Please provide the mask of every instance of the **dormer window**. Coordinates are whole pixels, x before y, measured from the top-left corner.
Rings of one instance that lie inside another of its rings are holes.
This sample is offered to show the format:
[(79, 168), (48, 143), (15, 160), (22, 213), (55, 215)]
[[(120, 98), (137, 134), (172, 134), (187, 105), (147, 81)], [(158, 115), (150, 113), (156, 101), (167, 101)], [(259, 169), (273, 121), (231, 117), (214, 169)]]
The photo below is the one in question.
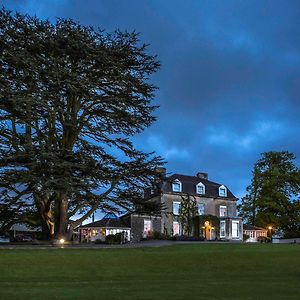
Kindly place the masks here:
[(201, 194), (201, 195), (205, 194), (205, 186), (204, 184), (200, 182), (200, 184), (199, 182), (196, 186), (196, 192), (197, 194)]
[(175, 179), (172, 184), (172, 191), (175, 192), (181, 192), (182, 190), (182, 186), (181, 182), (177, 179)]
[(219, 187), (219, 196), (223, 197), (227, 197), (227, 188), (223, 185)]

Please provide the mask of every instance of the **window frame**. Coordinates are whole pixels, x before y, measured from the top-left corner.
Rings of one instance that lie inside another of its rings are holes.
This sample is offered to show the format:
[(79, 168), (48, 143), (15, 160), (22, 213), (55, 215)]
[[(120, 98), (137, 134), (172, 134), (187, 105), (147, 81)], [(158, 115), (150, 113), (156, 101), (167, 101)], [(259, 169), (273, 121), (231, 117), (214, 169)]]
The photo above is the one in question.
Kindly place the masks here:
[[(222, 184), (219, 188), (219, 196), (222, 197), (227, 197), (227, 188), (223, 185)], [(224, 194), (221, 194), (221, 190), (224, 190)]]
[[(205, 204), (201, 202), (199, 203), (197, 203), (197, 212), (199, 216), (201, 215), (205, 215)], [(203, 208), (203, 213), (201, 214), (199, 213), (200, 209), (199, 211), (199, 206), (202, 206)]]
[[(182, 183), (177, 179), (175, 179), (172, 183), (172, 192), (174, 192), (178, 193), (182, 192)], [(174, 189), (174, 186), (177, 185), (179, 186), (179, 190), (178, 191)]]
[[(225, 220), (221, 220), (220, 223), (220, 238), (226, 238), (226, 221)], [(224, 230), (223, 228), (224, 234), (225, 235), (222, 235), (222, 225), (224, 225)]]
[[(240, 222), (238, 221), (232, 220), (231, 229), (231, 234), (233, 239), (237, 239), (240, 238), (240, 230), (239, 225), (240, 227)], [(237, 234), (238, 232), (237, 236), (234, 236), (233, 233), (233, 224), (236, 224), (237, 225), (236, 229), (237, 227)]]
[[(144, 236), (148, 236), (151, 231), (153, 231), (153, 223), (151, 219), (144, 219), (143, 226), (143, 234)], [(149, 228), (150, 228), (147, 232), (145, 229), (145, 223), (148, 222), (149, 222), (148, 225), (150, 224)]]
[[(172, 209), (173, 215), (179, 216), (177, 215), (179, 215), (180, 205), (181, 207), (181, 202), (179, 201), (173, 201), (172, 204)], [(175, 204), (178, 204), (178, 213), (175, 213), (174, 210)]]
[[(201, 182), (199, 182), (196, 186), (196, 193), (200, 195), (204, 195), (205, 193), (205, 185)], [(200, 186), (204, 189), (202, 189), (202, 193), (201, 194), (198, 190), (199, 185)]]
[[(220, 205), (219, 208), (219, 216), (222, 217), (227, 217), (228, 215), (228, 210), (227, 205)], [(225, 207), (225, 214), (222, 215), (221, 213), (221, 209), (224, 209)]]
[[(176, 234), (180, 235), (180, 223), (177, 221), (173, 221), (172, 226), (173, 224), (173, 236), (178, 235)], [(178, 233), (175, 233), (174, 226), (177, 225), (178, 227)]]

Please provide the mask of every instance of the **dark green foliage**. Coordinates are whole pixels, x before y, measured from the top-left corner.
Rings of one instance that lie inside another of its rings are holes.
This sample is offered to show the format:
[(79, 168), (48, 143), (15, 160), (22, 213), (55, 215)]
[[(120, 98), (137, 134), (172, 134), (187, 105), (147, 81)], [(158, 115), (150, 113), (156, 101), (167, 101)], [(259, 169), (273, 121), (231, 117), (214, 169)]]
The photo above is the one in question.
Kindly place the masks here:
[(245, 234), (243, 234), (243, 241), (245, 241), (249, 239), (251, 237), (249, 235)]
[(191, 236), (193, 233), (193, 221), (194, 217), (198, 214), (197, 207), (197, 203), (195, 199), (195, 197), (188, 195), (180, 197), (182, 198), (180, 205), (179, 214), (179, 221), (181, 225), (183, 235)]
[[(146, 46), (139, 43), (138, 34), (118, 31), (109, 34), (83, 26), (68, 19), (60, 19), (54, 24), (31, 17), (18, 14), (14, 15), (2, 8), (0, 12), (0, 172), (1, 202), (19, 213), (27, 206), (38, 214), (43, 230), (51, 237), (71, 234), (73, 229), (99, 209), (107, 211), (133, 210), (136, 204), (142, 205), (141, 196), (143, 188), (152, 184), (156, 175), (155, 169), (162, 163), (161, 158), (137, 150), (129, 139), (134, 135), (141, 132), (156, 119), (152, 114), (155, 108), (151, 103), (155, 87), (149, 83), (149, 76), (160, 67), (156, 57), (146, 54)], [(80, 220), (72, 221), (77, 214), (81, 214)], [(21, 205), (20, 209), (16, 209), (15, 205)]]
[(260, 158), (254, 167), (252, 183), (247, 189), (247, 195), (242, 199), (242, 203), (238, 208), (241, 216), (250, 224), (262, 227), (272, 226), (276, 229), (282, 230), (286, 236), (300, 233), (300, 204), (299, 200), (300, 192), (300, 175), (299, 168), (294, 163), (295, 158), (293, 154), (285, 151), (283, 152), (271, 152), (263, 153), (261, 159)]
[(162, 233), (158, 231), (152, 231), (147, 237), (142, 240), (173, 240), (173, 237), (167, 234)]
[(197, 236), (198, 236), (204, 233), (203, 232), (202, 228), (205, 227), (205, 222), (208, 221), (212, 227), (214, 227), (216, 234), (216, 238), (219, 234), (220, 224), (220, 219), (218, 216), (212, 215), (201, 215), (199, 216), (194, 217), (194, 225), (197, 231)]
[(271, 238), (270, 237), (260, 236), (258, 238), (257, 236), (257, 241), (261, 243), (270, 243), (271, 242)]
[(105, 242), (108, 244), (121, 244), (122, 238), (122, 234), (120, 233), (116, 233), (118, 234), (111, 234), (106, 236)]

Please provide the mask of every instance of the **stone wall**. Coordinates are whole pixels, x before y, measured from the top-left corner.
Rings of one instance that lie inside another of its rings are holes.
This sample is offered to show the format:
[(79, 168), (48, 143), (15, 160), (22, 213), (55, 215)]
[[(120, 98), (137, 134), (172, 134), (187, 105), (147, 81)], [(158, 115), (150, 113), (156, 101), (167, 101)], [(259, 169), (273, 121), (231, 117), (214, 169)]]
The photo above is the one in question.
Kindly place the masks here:
[(152, 221), (152, 225), (153, 231), (161, 232), (161, 217), (156, 217), (144, 215), (131, 214), (131, 241), (133, 242), (137, 242), (141, 240), (144, 236), (144, 220), (150, 220)]
[[(236, 205), (236, 201), (217, 198), (217, 199), (198, 196), (193, 197), (197, 203), (204, 203), (204, 214), (214, 215), (219, 217), (219, 207), (224, 204), (227, 208), (227, 213), (228, 217), (236, 217), (237, 213)], [(162, 212), (161, 232), (171, 235), (173, 234), (173, 221), (177, 221), (178, 217), (173, 215), (173, 201), (181, 202), (182, 200), (181, 195), (172, 194), (164, 193), (161, 198), (162, 203), (165, 207), (163, 214)], [(226, 224), (228, 229), (229, 224)], [(229, 233), (231, 237), (231, 232)], [(231, 223), (230, 226), (231, 229)]]

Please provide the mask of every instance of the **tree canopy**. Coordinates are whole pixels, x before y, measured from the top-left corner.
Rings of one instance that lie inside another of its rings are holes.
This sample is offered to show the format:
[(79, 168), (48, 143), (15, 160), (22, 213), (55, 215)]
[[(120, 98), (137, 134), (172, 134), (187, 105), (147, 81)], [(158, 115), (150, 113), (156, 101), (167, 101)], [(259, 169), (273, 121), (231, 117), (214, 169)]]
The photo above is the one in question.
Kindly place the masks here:
[(156, 107), (151, 104), (154, 94), (155, 88), (149, 81), (149, 76), (158, 70), (160, 65), (155, 56), (147, 54), (147, 45), (140, 43), (138, 34), (118, 31), (110, 33), (81, 25), (69, 19), (59, 19), (54, 23), (25, 15), (11, 13), (3, 8), (0, 12), (0, 186), (1, 196), (0, 200), (3, 210), (12, 207), (14, 211), (37, 212), (43, 229), (51, 238), (72, 233), (73, 229), (98, 209), (110, 211), (132, 210), (136, 204), (141, 204), (141, 191), (145, 185), (150, 185), (156, 175), (155, 169), (162, 164), (162, 159), (151, 153), (145, 153), (136, 149), (132, 142), (131, 137), (141, 132), (155, 121), (153, 113)]
[(295, 155), (286, 151), (278, 152), (264, 152), (254, 167), (251, 185), (247, 187), (247, 193), (239, 207), (240, 215), (250, 224), (263, 227), (272, 226), (276, 229), (283, 231), (286, 236), (300, 235), (300, 204), (299, 200), (300, 192), (300, 169), (294, 164)]

